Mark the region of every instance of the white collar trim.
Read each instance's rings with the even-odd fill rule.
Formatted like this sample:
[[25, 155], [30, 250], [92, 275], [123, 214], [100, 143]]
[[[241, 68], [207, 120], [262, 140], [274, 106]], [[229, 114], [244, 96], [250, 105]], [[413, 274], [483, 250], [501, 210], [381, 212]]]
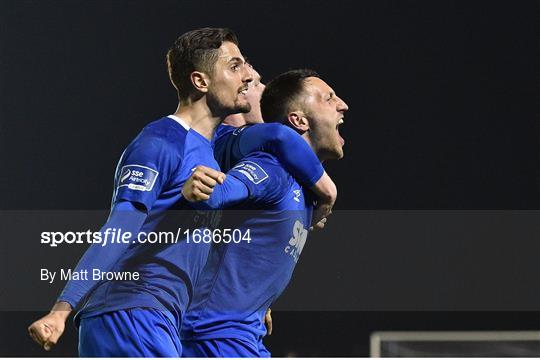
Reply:
[[166, 116], [172, 119], [178, 123], [187, 130], [189, 131], [190, 130], [190, 126], [183, 120], [177, 116], [173, 115]]

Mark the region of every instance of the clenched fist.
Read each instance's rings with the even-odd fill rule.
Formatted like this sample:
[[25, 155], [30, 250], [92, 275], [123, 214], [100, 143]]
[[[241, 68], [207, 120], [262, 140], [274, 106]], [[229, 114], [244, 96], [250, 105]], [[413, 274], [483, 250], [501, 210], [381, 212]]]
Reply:
[[68, 303], [60, 302], [55, 304], [55, 305], [49, 314], [31, 324], [28, 329], [30, 336], [48, 352], [57, 343], [65, 328], [65, 323], [72, 309]]
[[195, 202], [208, 200], [213, 191], [213, 188], [218, 184], [223, 184], [226, 177], [224, 173], [205, 166], [200, 165], [193, 169], [193, 173], [185, 183], [182, 188], [182, 194], [187, 201], [191, 202]]

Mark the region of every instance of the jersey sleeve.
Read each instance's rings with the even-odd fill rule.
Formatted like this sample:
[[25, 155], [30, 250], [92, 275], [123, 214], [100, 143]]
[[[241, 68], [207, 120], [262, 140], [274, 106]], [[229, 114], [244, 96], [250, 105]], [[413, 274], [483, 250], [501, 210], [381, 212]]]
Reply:
[[228, 177], [232, 177], [244, 184], [248, 191], [248, 200], [254, 204], [266, 204], [279, 202], [289, 187], [289, 178], [277, 160], [270, 155], [262, 152], [257, 152], [245, 158], [227, 172]]
[[230, 146], [231, 163], [236, 163], [251, 152], [258, 151], [263, 151], [268, 152], [276, 156], [288, 172], [303, 185], [310, 188], [320, 179], [324, 172], [323, 166], [313, 151], [304, 139], [292, 129], [284, 125], [276, 123], [262, 123], [248, 126], [229, 135], [234, 141], [234, 145]]
[[157, 136], [138, 136], [128, 147], [123, 154], [117, 166], [115, 177], [115, 190], [113, 194], [113, 203], [120, 201], [129, 201], [135, 203], [142, 204], [148, 212], [151, 209], [154, 203], [167, 184], [170, 177], [181, 161], [178, 154], [174, 149], [169, 142]]
[[[102, 271], [110, 271], [130, 245], [130, 238], [126, 242], [105, 244], [97, 243], [92, 244], [84, 254], [74, 270], [75, 274], [86, 270], [87, 273], [92, 273], [93, 269], [99, 269]], [[109, 218], [100, 231], [103, 240], [106, 229], [120, 229], [125, 233], [129, 232], [133, 235], [139, 232], [147, 216], [146, 213], [139, 210], [130, 202], [123, 201], [116, 204], [112, 209]], [[64, 301], [70, 304], [74, 310], [81, 304], [81, 302], [99, 282], [89, 277], [88, 280], [69, 280], [57, 301]]]
[[250, 192], [243, 182], [233, 177], [228, 176], [222, 185], [216, 185], [209, 199], [205, 201], [201, 201], [190, 203], [193, 208], [197, 210], [212, 210], [225, 209], [241, 203], [249, 199]]

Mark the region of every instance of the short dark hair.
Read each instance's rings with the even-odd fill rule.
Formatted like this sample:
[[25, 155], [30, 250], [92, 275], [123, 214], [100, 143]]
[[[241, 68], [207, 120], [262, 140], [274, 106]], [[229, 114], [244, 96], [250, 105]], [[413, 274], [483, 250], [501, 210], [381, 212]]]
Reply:
[[238, 41], [237, 37], [233, 31], [227, 28], [202, 28], [187, 32], [177, 38], [174, 44], [168, 51], [166, 56], [168, 72], [171, 81], [177, 90], [180, 98], [187, 98], [193, 93], [193, 87], [191, 83], [190, 76], [193, 71], [200, 71], [212, 75], [214, 66], [219, 56], [219, 48], [224, 42], [228, 41], [238, 45]]
[[265, 122], [276, 122], [287, 123], [287, 116], [291, 110], [291, 106], [295, 104], [304, 89], [305, 78], [314, 77], [320, 78], [319, 74], [313, 70], [309, 69], [297, 69], [288, 71], [279, 75], [267, 84], [260, 100], [262, 116]]

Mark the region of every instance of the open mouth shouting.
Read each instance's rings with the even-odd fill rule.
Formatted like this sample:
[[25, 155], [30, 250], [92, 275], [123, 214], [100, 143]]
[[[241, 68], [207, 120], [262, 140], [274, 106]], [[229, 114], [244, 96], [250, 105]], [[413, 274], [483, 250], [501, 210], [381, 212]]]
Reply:
[[341, 118], [336, 126], [336, 131], [339, 139], [342, 146], [345, 144], [345, 141], [341, 135], [340, 136], [339, 130], [339, 126], [344, 123], [344, 122], [343, 118]]

